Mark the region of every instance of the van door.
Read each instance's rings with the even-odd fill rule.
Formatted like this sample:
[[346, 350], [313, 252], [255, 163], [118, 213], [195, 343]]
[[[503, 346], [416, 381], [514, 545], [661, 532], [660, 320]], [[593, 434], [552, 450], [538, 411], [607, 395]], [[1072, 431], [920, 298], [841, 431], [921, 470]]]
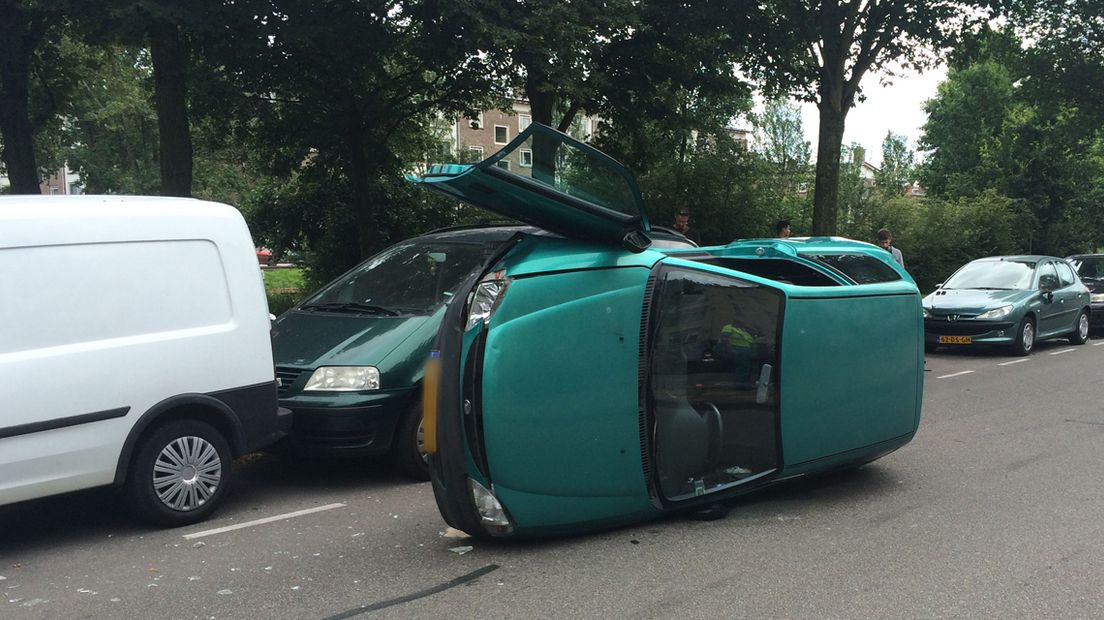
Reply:
[[784, 296], [781, 291], [732, 277], [682, 268], [663, 267], [657, 275], [650, 325], [646, 403], [652, 434], [651, 448], [654, 459], [654, 483], [662, 500], [674, 502], [716, 492], [768, 476], [779, 469], [781, 461], [779, 433], [779, 335]]

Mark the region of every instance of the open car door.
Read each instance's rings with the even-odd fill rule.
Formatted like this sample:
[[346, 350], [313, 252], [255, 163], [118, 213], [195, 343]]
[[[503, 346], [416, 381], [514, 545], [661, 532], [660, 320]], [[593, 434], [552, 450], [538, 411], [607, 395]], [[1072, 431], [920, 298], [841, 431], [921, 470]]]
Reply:
[[541, 124], [533, 123], [501, 150], [482, 162], [470, 165], [450, 164], [431, 166], [423, 176], [410, 178], [430, 189], [510, 218], [571, 238], [613, 245], [635, 252], [643, 251], [652, 243], [647, 234], [649, 228], [638, 187], [627, 169], [609, 156], [581, 142]]

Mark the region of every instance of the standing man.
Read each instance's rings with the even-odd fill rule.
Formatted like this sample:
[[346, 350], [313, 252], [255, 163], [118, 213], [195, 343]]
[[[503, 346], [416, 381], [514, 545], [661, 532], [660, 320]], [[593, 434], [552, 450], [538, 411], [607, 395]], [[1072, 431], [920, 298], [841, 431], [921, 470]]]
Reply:
[[900, 250], [892, 246], [893, 235], [887, 228], [882, 228], [877, 233], [877, 245], [890, 252], [894, 260], [904, 269], [905, 265], [902, 254]]
[[784, 239], [791, 236], [790, 220], [786, 219], [782, 219], [777, 221], [774, 228], [775, 233], [775, 237]]
[[682, 207], [677, 210], [675, 215], [673, 229], [692, 241], [696, 244], [701, 245], [701, 240], [700, 233], [695, 229], [689, 228], [689, 219], [690, 213], [688, 208]]

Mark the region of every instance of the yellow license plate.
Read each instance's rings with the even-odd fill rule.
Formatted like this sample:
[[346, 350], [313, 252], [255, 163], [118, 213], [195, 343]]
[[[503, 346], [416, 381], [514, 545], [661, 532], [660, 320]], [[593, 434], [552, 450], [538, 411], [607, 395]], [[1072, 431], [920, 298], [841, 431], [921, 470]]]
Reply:
[[970, 336], [948, 336], [944, 335], [939, 337], [939, 344], [971, 344], [972, 340]]
[[422, 403], [424, 442], [424, 449], [429, 454], [435, 454], [437, 450], [437, 427], [438, 415], [437, 406], [438, 388], [440, 377], [440, 359], [438, 351], [433, 351], [426, 364]]

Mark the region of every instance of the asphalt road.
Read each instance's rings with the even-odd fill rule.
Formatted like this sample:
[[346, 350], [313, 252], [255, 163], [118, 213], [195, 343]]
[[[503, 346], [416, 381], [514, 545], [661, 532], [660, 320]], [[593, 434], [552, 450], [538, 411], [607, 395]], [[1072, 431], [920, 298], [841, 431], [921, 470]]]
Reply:
[[1104, 618], [1104, 466], [1104, 393], [1099, 382], [1104, 360], [1104, 339], [1082, 346], [1043, 342], [1028, 359], [985, 350], [954, 350], [928, 355], [923, 419], [916, 439], [903, 449], [855, 472], [783, 485], [732, 503], [728, 518], [708, 523], [675, 518], [598, 534], [550, 541], [491, 545], [448, 536], [427, 484], [411, 484], [374, 467], [290, 462], [263, 455], [238, 463], [235, 489], [214, 520], [179, 530], [153, 530], [132, 522], [108, 491], [91, 492], [0, 508], [0, 618], [296, 618], [372, 617], [905, 618]]

